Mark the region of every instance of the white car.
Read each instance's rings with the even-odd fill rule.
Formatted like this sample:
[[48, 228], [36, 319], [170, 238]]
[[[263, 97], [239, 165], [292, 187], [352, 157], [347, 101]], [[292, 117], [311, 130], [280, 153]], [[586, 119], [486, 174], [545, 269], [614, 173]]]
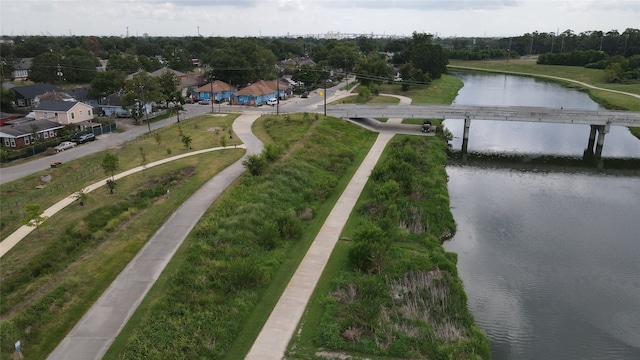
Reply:
[[61, 143], [53, 148], [56, 152], [60, 152], [70, 148], [76, 147], [74, 146], [78, 145], [74, 142], [69, 141], [65, 141]]
[[275, 106], [278, 102], [277, 98], [271, 98], [267, 100], [266, 104], [271, 106]]

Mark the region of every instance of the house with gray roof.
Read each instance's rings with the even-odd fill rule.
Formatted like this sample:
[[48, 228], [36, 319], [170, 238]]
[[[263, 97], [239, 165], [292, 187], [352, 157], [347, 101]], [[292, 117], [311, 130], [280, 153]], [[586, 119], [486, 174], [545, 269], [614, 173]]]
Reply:
[[64, 125], [75, 124], [85, 121], [89, 121], [94, 119], [93, 108], [89, 105], [75, 101], [70, 101], [48, 100], [40, 103], [33, 111], [36, 119], [47, 119]]
[[21, 58], [17, 63], [13, 65], [13, 71], [12, 76], [14, 80], [20, 81], [27, 80], [29, 73], [30, 69], [32, 65], [33, 58]]
[[4, 125], [0, 127], [0, 139], [2, 146], [10, 150], [18, 150], [27, 146], [33, 145], [35, 141], [45, 142], [55, 140], [59, 130], [64, 128], [64, 125], [45, 119], [36, 120], [29, 118], [22, 118], [9, 121]]
[[15, 93], [15, 102], [18, 107], [25, 107], [32, 106], [35, 98], [48, 92], [65, 92], [59, 88], [52, 84], [45, 83], [43, 84], [37, 84], [22, 86], [17, 86], [10, 89]]

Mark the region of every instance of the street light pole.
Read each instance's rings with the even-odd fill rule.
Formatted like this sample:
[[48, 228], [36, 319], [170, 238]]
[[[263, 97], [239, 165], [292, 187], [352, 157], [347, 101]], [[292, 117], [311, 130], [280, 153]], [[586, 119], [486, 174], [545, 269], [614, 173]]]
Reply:
[[279, 72], [276, 64], [276, 84], [277, 90], [276, 88], [277, 93], [276, 100], [276, 104], [277, 116], [279, 116], [279, 102], [280, 98], [279, 79]]
[[326, 68], [323, 72], [324, 91], [324, 116], [326, 116], [326, 106], [327, 106], [326, 102], [327, 96], [326, 85], [327, 81], [326, 76]]
[[216, 79], [216, 77], [212, 75], [211, 74], [210, 80], [211, 78], [211, 95], [209, 100], [211, 100], [211, 112], [213, 115], [213, 83]]
[[141, 99], [143, 103], [144, 113], [145, 113], [145, 117], [148, 127], [149, 133], [151, 132], [150, 123], [148, 116], [148, 113], [146, 107], [146, 102], [144, 96], [144, 84], [142, 84], [140, 85], [141, 89]]

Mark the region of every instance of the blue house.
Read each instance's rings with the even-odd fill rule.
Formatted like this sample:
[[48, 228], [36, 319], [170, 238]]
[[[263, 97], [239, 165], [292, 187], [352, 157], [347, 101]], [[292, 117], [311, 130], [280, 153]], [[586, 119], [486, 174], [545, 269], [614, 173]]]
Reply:
[[277, 97], [278, 93], [275, 87], [268, 86], [270, 85], [264, 81], [260, 80], [236, 92], [235, 97], [233, 104], [241, 105], [258, 106], [262, 105], [266, 103], [268, 99]]
[[224, 101], [228, 101], [236, 94], [236, 89], [229, 84], [219, 80], [215, 80], [213, 83], [209, 83], [200, 87], [195, 90], [196, 95], [198, 100], [203, 100], [219, 102]]

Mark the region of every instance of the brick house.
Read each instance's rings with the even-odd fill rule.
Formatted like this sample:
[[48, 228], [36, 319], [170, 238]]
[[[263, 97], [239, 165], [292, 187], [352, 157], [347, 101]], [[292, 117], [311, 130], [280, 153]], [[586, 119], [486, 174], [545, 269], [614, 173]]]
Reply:
[[18, 150], [34, 143], [34, 134], [42, 143], [56, 138], [60, 129], [64, 128], [64, 125], [44, 119], [35, 120], [31, 118], [22, 118], [9, 121], [4, 125], [0, 127], [0, 137], [2, 146], [10, 150]]

